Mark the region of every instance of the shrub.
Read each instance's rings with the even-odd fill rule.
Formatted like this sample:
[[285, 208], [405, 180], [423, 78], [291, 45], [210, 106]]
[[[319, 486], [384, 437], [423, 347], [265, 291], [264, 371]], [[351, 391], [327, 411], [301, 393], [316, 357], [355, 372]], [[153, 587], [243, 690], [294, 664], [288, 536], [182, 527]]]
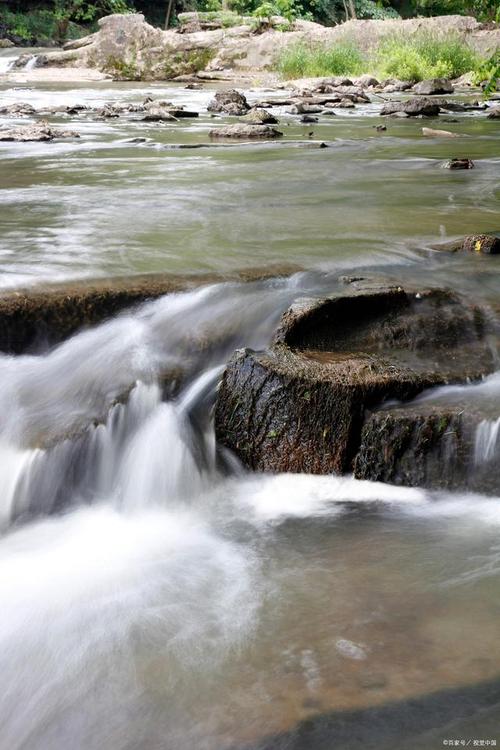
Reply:
[[440, 38], [429, 35], [420, 35], [409, 39], [405, 37], [392, 37], [381, 42], [376, 56], [375, 65], [382, 76], [414, 81], [437, 77], [454, 78], [470, 71], [474, 71], [480, 64], [479, 56], [463, 41], [457, 37], [446, 37]]
[[364, 62], [360, 51], [355, 45], [349, 42], [334, 44], [307, 44], [299, 41], [299, 43], [287, 46], [280, 52], [277, 62], [278, 71], [286, 78], [291, 78], [356, 74], [363, 71]]

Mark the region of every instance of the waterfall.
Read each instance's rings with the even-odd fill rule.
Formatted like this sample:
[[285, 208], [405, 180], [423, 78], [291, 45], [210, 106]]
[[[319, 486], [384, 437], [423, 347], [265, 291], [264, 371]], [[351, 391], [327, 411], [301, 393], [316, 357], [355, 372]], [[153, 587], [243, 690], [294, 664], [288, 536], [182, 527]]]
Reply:
[[17, 55], [13, 56], [0, 56], [0, 75], [3, 75], [9, 72], [18, 56]]
[[474, 456], [474, 461], [477, 466], [488, 462], [495, 458], [500, 427], [500, 418], [493, 420], [482, 420], [477, 427], [475, 435]]

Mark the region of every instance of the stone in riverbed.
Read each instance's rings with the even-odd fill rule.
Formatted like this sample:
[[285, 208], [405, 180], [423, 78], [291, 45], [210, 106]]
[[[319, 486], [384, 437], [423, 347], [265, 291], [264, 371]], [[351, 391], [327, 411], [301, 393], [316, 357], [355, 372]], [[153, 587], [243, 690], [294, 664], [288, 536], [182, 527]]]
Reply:
[[260, 108], [255, 108], [250, 110], [247, 114], [241, 117], [242, 121], [251, 123], [256, 124], [278, 124], [279, 120], [275, 116], [268, 112], [264, 109]]
[[154, 122], [178, 122], [177, 118], [169, 111], [166, 108], [158, 106], [150, 106], [146, 111], [143, 118], [141, 118], [145, 121]]
[[454, 138], [459, 137], [459, 134], [444, 130], [427, 128], [423, 126], [422, 130], [422, 134], [427, 137], [437, 137]]
[[455, 240], [453, 240], [431, 246], [432, 250], [444, 251], [453, 253], [456, 252], [468, 252], [492, 255], [496, 254], [500, 254], [500, 237], [493, 235], [480, 234], [469, 236]]
[[404, 102], [396, 101], [387, 102], [382, 108], [381, 115], [393, 115], [401, 112], [408, 116], [419, 116], [434, 117], [438, 115], [440, 110], [440, 105], [431, 99], [415, 97]]
[[0, 129], [0, 141], [10, 141], [21, 142], [38, 141], [42, 142], [62, 138], [78, 138], [79, 134], [73, 131], [66, 131], [53, 128], [45, 121], [37, 123], [20, 126], [16, 128], [6, 129]]
[[250, 140], [257, 139], [278, 138], [283, 136], [282, 132], [268, 125], [254, 125], [250, 124], [246, 125], [237, 124], [215, 129], [209, 130], [209, 137], [215, 139], [219, 138], [242, 139], [246, 139]]
[[487, 117], [489, 119], [500, 119], [500, 107], [494, 107], [488, 112]]
[[495, 368], [487, 332], [489, 320], [485, 311], [446, 290], [405, 290], [400, 287], [372, 287], [365, 285], [325, 300], [304, 300], [295, 304], [285, 313], [269, 351], [238, 350], [228, 364], [218, 394], [215, 413], [216, 436], [219, 442], [234, 452], [247, 467], [260, 471], [326, 473], [351, 471], [358, 450], [365, 413], [390, 398], [406, 400], [433, 385], [477, 379]]
[[471, 169], [475, 167], [474, 163], [471, 159], [467, 158], [453, 158], [442, 164], [443, 168], [454, 170], [458, 170]]
[[20, 103], [15, 103], [1, 107], [0, 108], [0, 115], [4, 115], [16, 117], [17, 116], [28, 116], [36, 114], [36, 110], [31, 104], [24, 102], [18, 102]]
[[454, 87], [448, 79], [442, 78], [434, 78], [419, 82], [413, 87], [413, 91], [417, 94], [426, 96], [453, 93]]
[[248, 103], [246, 97], [235, 89], [224, 91], [218, 91], [207, 107], [207, 111], [218, 113], [241, 116], [246, 114], [250, 108]]
[[380, 83], [380, 86], [385, 93], [395, 93], [404, 91], [408, 90], [412, 87], [412, 83], [408, 81], [404, 81], [397, 79], [389, 79]]

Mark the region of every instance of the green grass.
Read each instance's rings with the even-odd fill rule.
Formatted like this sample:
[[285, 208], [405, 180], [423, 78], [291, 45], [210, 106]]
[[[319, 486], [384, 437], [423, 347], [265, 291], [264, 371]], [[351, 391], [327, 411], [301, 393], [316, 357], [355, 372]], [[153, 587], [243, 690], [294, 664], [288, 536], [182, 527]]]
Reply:
[[385, 40], [379, 45], [374, 62], [374, 67], [382, 78], [397, 78], [402, 80], [417, 81], [433, 78], [442, 77], [451, 79], [477, 69], [482, 62], [477, 54], [460, 38], [451, 36], [439, 38], [435, 36], [426, 34], [421, 34], [412, 38], [397, 36]]
[[363, 72], [364, 66], [363, 58], [359, 50], [354, 44], [347, 42], [336, 44], [313, 45], [300, 42], [283, 48], [277, 60], [278, 71], [287, 79], [305, 77], [357, 74]]

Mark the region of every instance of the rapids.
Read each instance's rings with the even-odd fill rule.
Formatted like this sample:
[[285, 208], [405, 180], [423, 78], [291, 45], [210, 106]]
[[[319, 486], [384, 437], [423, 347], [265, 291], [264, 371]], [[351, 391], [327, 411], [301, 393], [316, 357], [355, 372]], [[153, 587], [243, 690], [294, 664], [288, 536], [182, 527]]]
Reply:
[[[134, 271], [224, 269], [261, 262], [291, 260], [311, 269], [283, 278], [247, 284], [229, 282], [159, 298], [58, 344], [16, 356], [0, 355], [0, 750], [138, 750], [413, 749], [442, 746], [443, 739], [500, 739], [500, 641], [498, 631], [500, 580], [500, 498], [402, 488], [339, 477], [249, 475], [215, 443], [211, 413], [222, 368], [236, 347], [265, 348], [283, 311], [296, 299], [342, 288], [342, 275], [374, 273], [384, 278], [451, 286], [494, 307], [500, 295], [496, 258], [433, 256], [427, 246], [435, 237], [495, 229], [498, 205], [498, 134], [490, 124], [462, 117], [468, 151], [479, 163], [472, 173], [450, 175], [438, 166], [456, 145], [423, 142], [414, 123], [394, 123], [385, 141], [372, 132], [378, 113], [368, 107], [317, 130], [335, 145], [323, 151], [287, 144], [184, 151], [161, 149], [161, 145], [205, 139], [209, 116], [176, 130], [148, 126], [152, 147], [124, 143], [145, 128], [137, 123], [71, 122], [87, 136], [79, 143], [2, 145], [0, 282], [4, 287], [79, 276], [102, 276]], [[211, 94], [145, 84], [14, 88], [5, 83], [2, 102], [27, 98], [34, 104], [136, 98], [150, 90], [203, 107]], [[478, 384], [440, 389], [424, 397], [481, 403], [487, 414], [476, 435], [476, 461], [497, 464], [499, 373]], [[303, 127], [289, 125], [301, 141], [310, 143]]]

